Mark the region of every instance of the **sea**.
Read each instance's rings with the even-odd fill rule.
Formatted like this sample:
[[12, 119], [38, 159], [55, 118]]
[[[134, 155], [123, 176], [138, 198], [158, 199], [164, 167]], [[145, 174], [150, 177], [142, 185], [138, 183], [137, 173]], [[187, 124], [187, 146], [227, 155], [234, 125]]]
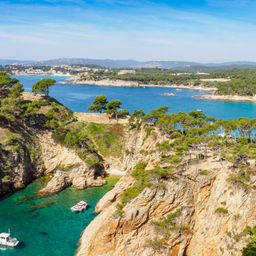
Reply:
[[[10, 229], [12, 236], [17, 237], [20, 242], [19, 246], [13, 249], [0, 247], [0, 256], [73, 256], [78, 246], [78, 242], [82, 232], [86, 227], [96, 216], [93, 212], [96, 204], [102, 196], [110, 190], [117, 179], [109, 179], [106, 186], [94, 188], [89, 188], [81, 191], [73, 188], [68, 188], [56, 195], [41, 199], [33, 197], [34, 193], [46, 184], [45, 180], [39, 179], [28, 186], [24, 189], [4, 198], [0, 200], [0, 232], [6, 232]], [[131, 113], [135, 110], [141, 109], [148, 113], [153, 109], [163, 106], [168, 106], [168, 113], [177, 113], [181, 111], [188, 113], [189, 111], [200, 109], [208, 116], [224, 119], [235, 119], [241, 117], [256, 118], [256, 105], [252, 103], [212, 101], [203, 100], [195, 98], [195, 96], [205, 94], [206, 92], [183, 89], [181, 92], [174, 89], [165, 88], [107, 87], [91, 85], [73, 84], [57, 84], [64, 81], [68, 78], [66, 77], [53, 77], [58, 83], [50, 88], [50, 95], [74, 112], [88, 112], [88, 108], [92, 103], [93, 99], [98, 95], [106, 95], [109, 100], [117, 99], [122, 101], [122, 109], [128, 109]], [[33, 84], [45, 77], [35, 76], [16, 76], [24, 86], [24, 91], [31, 92]], [[69, 208], [81, 200], [89, 202], [89, 209], [82, 213], [76, 214], [71, 212]], [[164, 93], [176, 93], [175, 97], [161, 96]]]
[[[168, 106], [168, 112], [171, 113], [186, 112], [201, 109], [206, 115], [226, 120], [231, 119], [235, 119], [241, 117], [256, 118], [256, 104], [241, 102], [236, 102], [214, 101], [198, 99], [194, 96], [207, 94], [207, 92], [183, 89], [182, 91], [175, 91], [177, 90], [172, 88], [146, 87], [112, 87], [78, 84], [58, 84], [60, 82], [64, 82], [68, 77], [53, 77], [57, 82], [57, 84], [55, 85], [50, 88], [50, 95], [74, 112], [89, 112], [88, 108], [92, 103], [95, 97], [99, 95], [105, 95], [110, 100], [118, 99], [122, 102], [121, 109], [128, 109], [131, 113], [135, 110], [141, 109], [147, 113], [156, 108], [163, 106]], [[39, 76], [16, 76], [23, 83], [25, 91], [31, 92], [33, 84], [43, 78]], [[177, 95], [173, 97], [160, 95], [164, 93], [173, 93]]]

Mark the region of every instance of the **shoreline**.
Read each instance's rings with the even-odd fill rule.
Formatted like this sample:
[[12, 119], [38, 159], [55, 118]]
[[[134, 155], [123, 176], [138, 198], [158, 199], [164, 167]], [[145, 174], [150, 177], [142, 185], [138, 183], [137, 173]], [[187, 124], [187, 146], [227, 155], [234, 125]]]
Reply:
[[33, 74], [21, 73], [23, 74], [19, 73], [21, 74], [11, 74], [11, 76], [46, 76], [61, 77], [68, 77], [72, 78], [72, 75], [64, 74], [44, 74], [46, 73], [38, 74]]
[[[159, 88], [184, 89], [189, 90], [206, 91], [212, 94], [198, 95], [192, 97], [201, 100], [219, 101], [234, 102], [241, 102], [256, 103], [256, 95], [252, 96], [228, 95], [217, 95], [213, 93], [218, 89], [213, 87], [206, 88], [199, 86], [195, 86], [175, 85], [177, 84], [171, 85], [158, 85], [140, 84], [136, 82], [118, 80], [120, 81], [112, 80], [107, 79], [98, 81], [91, 80], [87, 80], [79, 81], [73, 78], [69, 78], [64, 81], [62, 81], [55, 84], [80, 84], [100, 86], [109, 87], [127, 87], [144, 88], [148, 87]], [[76, 113], [78, 118], [86, 120], [82, 120], [87, 122], [89, 118], [92, 122], [99, 121], [97, 120], [91, 120], [92, 117], [94, 118], [94, 116], [90, 116], [93, 113], [87, 113], [87, 116], [83, 116], [85, 113]], [[176, 94], [172, 93], [164, 93], [160, 96], [176, 96]], [[111, 121], [106, 115], [104, 123], [114, 123], [114, 121]], [[122, 123], [127, 123], [127, 120], [120, 119]], [[24, 93], [25, 94], [32, 94], [30, 93]], [[25, 76], [30, 76], [29, 74]], [[23, 95], [26, 96], [28, 95]]]
[[114, 80], [106, 79], [97, 81], [93, 80], [79, 80], [75, 78], [70, 78], [72, 79], [68, 79], [64, 82], [57, 83], [60, 84], [78, 84], [93, 85], [97, 86], [114, 87], [140, 87], [144, 88], [149, 87], [160, 88], [164, 88], [183, 89], [193, 90], [204, 91], [216, 91], [217, 89], [218, 88], [212, 87], [207, 88], [200, 86], [195, 86], [179, 85], [175, 84], [169, 85], [147, 84], [141, 84], [137, 82], [120, 80]]
[[193, 96], [196, 98], [202, 100], [209, 100], [222, 101], [239, 102], [245, 102], [256, 103], [256, 95], [252, 96], [248, 96], [230, 95], [213, 95], [207, 94], [209, 95], [199, 95]]
[[211, 87], [193, 86], [172, 84], [172, 85], [167, 84], [163, 85], [155, 84], [141, 84], [137, 82], [120, 80], [114, 80], [106, 79], [97, 81], [93, 80], [78, 80], [77, 77], [68, 75], [66, 74], [18, 74], [12, 74], [12, 76], [47, 76], [66, 77], [70, 77], [65, 80], [65, 81], [58, 82], [55, 84], [74, 84], [87, 85], [91, 85], [109, 87], [129, 87], [144, 88], [148, 87], [155, 88], [162, 88], [181, 89], [203, 91], [213, 92], [217, 90], [217, 88], [215, 87]]

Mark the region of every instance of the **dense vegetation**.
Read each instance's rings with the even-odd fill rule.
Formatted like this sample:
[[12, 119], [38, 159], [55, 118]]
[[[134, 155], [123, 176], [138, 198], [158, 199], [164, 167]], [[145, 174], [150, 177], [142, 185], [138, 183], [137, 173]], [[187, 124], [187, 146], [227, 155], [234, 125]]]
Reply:
[[[174, 74], [169, 71], [168, 73], [166, 72], [159, 71], [158, 73], [152, 72], [139, 71], [134, 74], [127, 74], [119, 75], [118, 72], [112, 71], [108, 72], [104, 72], [100, 71], [90, 75], [91, 80], [92, 79], [97, 80], [107, 79], [106, 78], [113, 80], [119, 80], [137, 82], [141, 84], [164, 85], [171, 85], [175, 84], [180, 85], [180, 84], [187, 85], [193, 84], [196, 85], [200, 84], [200, 79], [205, 77], [204, 75], [190, 74], [182, 74], [178, 75]], [[87, 78], [86, 75], [85, 78]]]
[[[138, 163], [131, 173], [131, 176], [135, 179], [135, 183], [121, 194], [121, 202], [117, 204], [115, 216], [123, 216], [125, 205], [138, 196], [146, 187], [150, 189], [164, 189], [168, 180], [174, 180], [192, 165], [198, 164], [212, 157], [221, 163], [226, 160], [233, 164], [229, 167], [234, 171], [230, 175], [227, 181], [233, 186], [247, 190], [254, 190], [256, 187], [252, 181], [255, 180], [256, 170], [254, 166], [250, 164], [249, 159], [256, 159], [256, 119], [240, 118], [233, 120], [217, 120], [212, 117], [208, 117], [200, 111], [192, 111], [188, 114], [181, 112], [174, 114], [167, 114], [168, 107], [161, 107], [152, 111], [149, 115], [140, 110], [135, 111], [130, 117], [129, 126], [132, 131], [143, 129], [147, 131], [145, 139], [149, 136], [158, 136], [158, 134], [165, 134], [168, 139], [156, 145], [156, 150], [161, 153], [160, 161], [156, 163], [154, 168], [148, 169], [145, 167], [149, 164], [145, 162]], [[190, 229], [185, 226], [176, 226], [175, 219], [181, 213], [180, 212], [173, 212], [169, 215], [152, 223], [161, 236], [148, 241], [148, 245], [157, 250], [159, 250], [164, 247], [170, 232], [182, 229]], [[229, 213], [224, 204], [215, 210], [215, 214], [221, 216]], [[244, 251], [253, 251], [255, 247], [255, 243], [250, 243]], [[208, 175], [210, 170], [199, 170], [199, 175]], [[140, 152], [147, 155], [153, 152]], [[246, 255], [255, 255], [253, 254], [243, 254]]]
[[[178, 72], [174, 73], [174, 70], [162, 69], [143, 69], [141, 70], [137, 70], [135, 74], [127, 74], [119, 75], [118, 72], [113, 70], [106, 72], [102, 70], [94, 73], [90, 75], [90, 79], [98, 80], [107, 79], [129, 81], [136, 82], [140, 84], [153, 85], [182, 85], [210, 87], [217, 87], [217, 94], [224, 95], [235, 95], [252, 96], [256, 94], [256, 71], [248, 69], [238, 69], [223, 71], [216, 71], [208, 73], [200, 74], [202, 73], [190, 73]], [[217, 78], [231, 79], [229, 81], [213, 80]]]
[[[127, 202], [136, 197], [147, 187], [163, 186], [163, 180], [172, 177], [174, 172], [185, 170], [189, 165], [201, 160], [206, 159], [213, 154], [221, 159], [226, 159], [232, 163], [234, 168], [240, 168], [239, 174], [230, 177], [230, 183], [238, 183], [249, 189], [250, 175], [255, 175], [255, 170], [248, 168], [248, 159], [256, 159], [256, 119], [240, 118], [233, 120], [217, 120], [211, 117], [206, 117], [206, 115], [200, 111], [192, 111], [188, 114], [181, 112], [177, 114], [167, 114], [168, 107], [161, 107], [154, 110], [149, 114], [145, 114], [142, 110], [136, 111], [132, 114], [129, 121], [130, 125], [130, 129], [141, 129], [143, 126], [147, 131], [147, 136], [153, 133], [156, 129], [168, 135], [169, 139], [156, 145], [159, 152], [161, 152], [161, 159], [156, 168], [149, 170], [144, 170], [148, 163], [141, 163], [137, 165], [131, 175], [137, 180], [134, 186], [125, 191], [122, 196], [122, 205], [119, 205], [119, 210], [123, 208]], [[207, 175], [208, 170], [202, 170], [200, 175]]]
[[[40, 94], [35, 96], [29, 95], [30, 100], [24, 99], [22, 86], [17, 79], [10, 77], [6, 72], [0, 72], [0, 168], [0, 184], [10, 182], [13, 177], [13, 169], [22, 162], [31, 162], [35, 167], [40, 159], [40, 148], [37, 142], [36, 135], [44, 130], [50, 130], [55, 140], [69, 148], [75, 149], [82, 160], [91, 165], [103, 162], [103, 157], [114, 156], [120, 156], [121, 154], [124, 131], [122, 125], [116, 124], [110, 125], [87, 123], [78, 122], [71, 111], [66, 108], [54, 99], [48, 96], [50, 86], [54, 84], [56, 80], [50, 79], [42, 79], [33, 86], [34, 92]], [[20, 160], [15, 162], [15, 158]], [[111, 106], [106, 108], [110, 109]]]
[[79, 122], [75, 121], [66, 125], [60, 126], [54, 131], [53, 136], [56, 141], [63, 144], [69, 148], [73, 148], [77, 150], [77, 152], [81, 159], [91, 165], [103, 162], [103, 157], [117, 157], [121, 155], [122, 148], [123, 142], [123, 137], [124, 133], [122, 125], [117, 124], [109, 125], [90, 123]]
[[45, 96], [41, 96], [36, 100], [24, 100], [22, 86], [17, 79], [10, 77], [6, 72], [0, 72], [0, 183], [5, 184], [11, 182], [14, 174], [13, 170], [24, 163], [24, 168], [34, 169], [40, 160], [40, 148], [37, 142], [36, 134], [42, 130], [49, 129], [54, 129], [73, 119], [73, 114], [67, 109], [55, 100], [47, 96], [48, 84], [45, 85]]
[[234, 72], [231, 76], [231, 81], [219, 85], [217, 93], [221, 95], [235, 95], [250, 96], [254, 96], [256, 93], [256, 74], [255, 70], [246, 70], [248, 71], [244, 71]]

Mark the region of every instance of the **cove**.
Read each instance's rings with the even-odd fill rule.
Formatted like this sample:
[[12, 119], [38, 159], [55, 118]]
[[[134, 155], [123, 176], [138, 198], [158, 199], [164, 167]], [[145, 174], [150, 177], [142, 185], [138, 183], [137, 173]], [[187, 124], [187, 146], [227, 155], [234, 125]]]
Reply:
[[[93, 212], [96, 204], [105, 193], [111, 190], [114, 183], [117, 182], [117, 178], [107, 178], [107, 184], [101, 187], [94, 188], [90, 188], [83, 190], [77, 190], [71, 187], [53, 196], [45, 198], [37, 199], [25, 198], [33, 196], [35, 191], [43, 187], [47, 183], [40, 179], [27, 186], [26, 188], [10, 196], [5, 198], [0, 201], [0, 232], [6, 232], [10, 227], [12, 236], [17, 237], [20, 243], [16, 249], [9, 248], [3, 251], [0, 248], [0, 255], [7, 256], [11, 256], [15, 255], [20, 256], [70, 256], [74, 254], [77, 248], [81, 233], [92, 220], [96, 216]], [[87, 201], [89, 205], [88, 209], [82, 213], [72, 213], [70, 207], [81, 200]]]

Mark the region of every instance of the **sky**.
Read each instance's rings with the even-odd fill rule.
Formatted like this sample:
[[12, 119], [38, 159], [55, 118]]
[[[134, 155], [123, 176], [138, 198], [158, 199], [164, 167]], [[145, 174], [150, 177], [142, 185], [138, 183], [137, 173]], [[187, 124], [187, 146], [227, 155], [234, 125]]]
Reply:
[[43, 60], [61, 58], [130, 59], [145, 61], [155, 60], [182, 61], [213, 62], [240, 61], [256, 61], [256, 0], [144, 0], [19, 0], [0, 0], [0, 59], [35, 60]]

